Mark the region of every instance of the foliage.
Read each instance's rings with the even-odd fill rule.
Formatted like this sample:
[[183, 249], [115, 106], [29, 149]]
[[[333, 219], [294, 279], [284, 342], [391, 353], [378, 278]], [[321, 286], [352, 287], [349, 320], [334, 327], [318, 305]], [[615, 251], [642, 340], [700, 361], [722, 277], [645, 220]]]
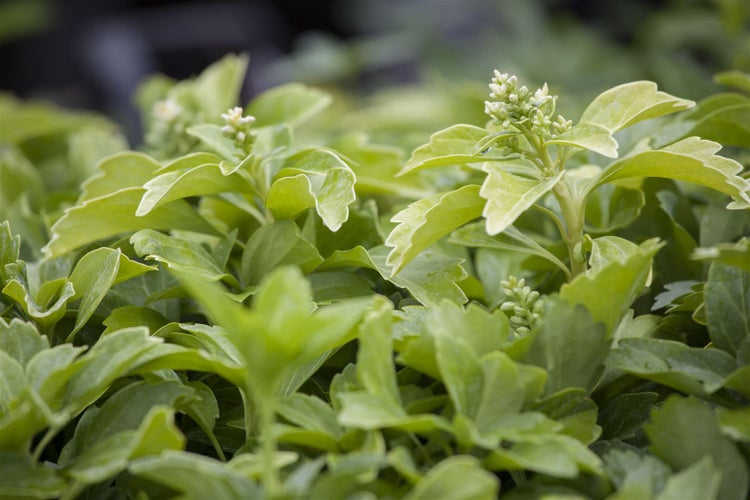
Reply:
[[[332, 98], [320, 89], [289, 83], [262, 93], [242, 108], [236, 99], [248, 58], [230, 55], [193, 79], [177, 83], [159, 76], [145, 83], [138, 96], [147, 125], [143, 151], [127, 150], [115, 128], [102, 119], [12, 101], [13, 126], [3, 147], [3, 222], [0, 226], [0, 498], [543, 498], [746, 498], [750, 485], [750, 327], [750, 256], [748, 246], [750, 187], [739, 161], [718, 154], [722, 142], [738, 153], [749, 146], [742, 134], [750, 77], [737, 72], [719, 77], [740, 91], [693, 103], [658, 90], [653, 82], [630, 82], [600, 93], [574, 122], [560, 116], [547, 86], [531, 92], [513, 75], [494, 73], [485, 123], [458, 123], [436, 132], [407, 159], [401, 148], [317, 120]], [[58, 197], [43, 174], [50, 162], [67, 162], [65, 186], [78, 189]]]

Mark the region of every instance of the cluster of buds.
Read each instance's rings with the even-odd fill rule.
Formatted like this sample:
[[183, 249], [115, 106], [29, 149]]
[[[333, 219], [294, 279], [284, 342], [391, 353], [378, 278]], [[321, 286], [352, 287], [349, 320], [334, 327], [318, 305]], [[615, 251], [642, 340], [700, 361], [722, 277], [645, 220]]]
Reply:
[[194, 116], [185, 110], [174, 99], [166, 98], [155, 103], [152, 109], [152, 124], [145, 138], [146, 144], [156, 151], [160, 151], [165, 156], [178, 156], [189, 151], [196, 141], [185, 132], [187, 128], [194, 120]]
[[250, 129], [255, 122], [255, 117], [249, 115], [244, 117], [244, 111], [242, 107], [234, 107], [221, 115], [225, 123], [221, 130], [225, 135], [233, 140], [235, 145], [242, 149], [247, 150], [255, 143], [256, 135]]
[[544, 140], [552, 136], [561, 134], [572, 126], [572, 121], [566, 120], [559, 114], [553, 119], [557, 96], [549, 95], [547, 84], [532, 93], [526, 86], [519, 86], [517, 76], [495, 70], [493, 79], [489, 85], [491, 101], [485, 101], [485, 113], [491, 117], [495, 123], [505, 130], [513, 128], [520, 130], [525, 129]]
[[499, 308], [509, 317], [511, 327], [516, 337], [522, 337], [526, 335], [533, 329], [539, 325], [542, 319], [543, 305], [539, 292], [531, 290], [531, 288], [525, 284], [525, 280], [511, 276], [506, 280], [501, 281], [501, 285], [506, 298]]

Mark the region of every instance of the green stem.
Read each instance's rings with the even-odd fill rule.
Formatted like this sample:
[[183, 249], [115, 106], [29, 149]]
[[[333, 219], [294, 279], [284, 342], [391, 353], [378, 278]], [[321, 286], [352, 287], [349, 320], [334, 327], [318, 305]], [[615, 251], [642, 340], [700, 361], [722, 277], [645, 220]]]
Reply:
[[277, 449], [277, 442], [274, 434], [273, 427], [275, 420], [275, 401], [273, 397], [264, 400], [261, 404], [260, 414], [261, 420], [260, 437], [262, 444], [262, 461], [263, 465], [262, 476], [265, 493], [266, 498], [276, 498], [279, 494], [281, 489], [281, 485], [277, 469], [275, 463], [275, 457]]
[[554, 188], [553, 193], [560, 206], [565, 224], [565, 233], [563, 237], [569, 253], [571, 272], [572, 278], [586, 271], [587, 267], [585, 260], [580, 260], [580, 246], [583, 240], [583, 227], [584, 219], [582, 206], [578, 205], [571, 195], [569, 188], [565, 182], [558, 182]]

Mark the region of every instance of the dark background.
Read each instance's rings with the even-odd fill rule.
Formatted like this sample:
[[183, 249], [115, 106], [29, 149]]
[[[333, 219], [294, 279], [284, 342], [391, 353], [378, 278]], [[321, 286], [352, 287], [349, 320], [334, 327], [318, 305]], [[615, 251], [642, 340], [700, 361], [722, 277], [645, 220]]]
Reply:
[[[505, 64], [543, 73], [543, 79], [574, 87], [578, 72], [592, 75], [588, 87], [600, 87], [634, 77], [651, 78], [662, 84], [672, 71], [665, 62], [710, 75], [731, 66], [712, 31], [714, 19], [694, 9], [710, 8], [721, 0], [611, 0], [272, 0], [223, 1], [113, 0], [0, 0], [0, 91], [8, 91], [23, 98], [43, 98], [67, 107], [100, 110], [122, 123], [133, 137], [138, 121], [131, 99], [139, 81], [157, 72], [179, 79], [194, 75], [229, 52], [251, 55], [250, 70], [243, 88], [243, 101], [264, 89], [291, 79], [312, 83], [337, 84], [360, 92], [420, 79], [428, 68], [484, 81], [494, 66], [494, 53]], [[662, 12], [672, 13], [693, 12], [691, 17], [662, 20], [656, 31], [648, 24]], [[636, 56], [619, 61], [619, 47], [640, 50]], [[705, 91], [694, 82], [681, 89], [671, 89], [678, 93]], [[598, 53], [587, 57], [592, 48], [611, 47], [612, 58]], [[555, 54], [557, 30], [560, 34], [561, 59]], [[546, 55], [534, 60], [537, 42]], [[673, 53], [658, 53], [649, 47], [669, 50], [674, 43]], [[578, 35], [582, 26], [587, 34]]]

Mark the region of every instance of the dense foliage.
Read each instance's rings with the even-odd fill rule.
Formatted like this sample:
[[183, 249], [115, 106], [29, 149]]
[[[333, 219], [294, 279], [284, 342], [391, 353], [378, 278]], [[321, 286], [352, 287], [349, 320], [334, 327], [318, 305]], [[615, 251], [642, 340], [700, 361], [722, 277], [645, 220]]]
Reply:
[[573, 120], [561, 116], [547, 86], [531, 90], [514, 76], [495, 71], [488, 96], [459, 91], [442, 98], [476, 121], [438, 130], [407, 154], [409, 117], [376, 131], [360, 125], [363, 117], [318, 88], [289, 83], [262, 93], [243, 108], [236, 102], [248, 59], [230, 55], [191, 80], [177, 82], [158, 76], [144, 83], [137, 98], [146, 119], [144, 145], [131, 151], [115, 126], [101, 117], [72, 113], [2, 95], [0, 270], [0, 498], [410, 498], [688, 498], [745, 499], [750, 486], [750, 189], [741, 164], [750, 146], [750, 76], [735, 71], [717, 79], [734, 90], [695, 102], [660, 91], [653, 82], [635, 81], [603, 91]]

